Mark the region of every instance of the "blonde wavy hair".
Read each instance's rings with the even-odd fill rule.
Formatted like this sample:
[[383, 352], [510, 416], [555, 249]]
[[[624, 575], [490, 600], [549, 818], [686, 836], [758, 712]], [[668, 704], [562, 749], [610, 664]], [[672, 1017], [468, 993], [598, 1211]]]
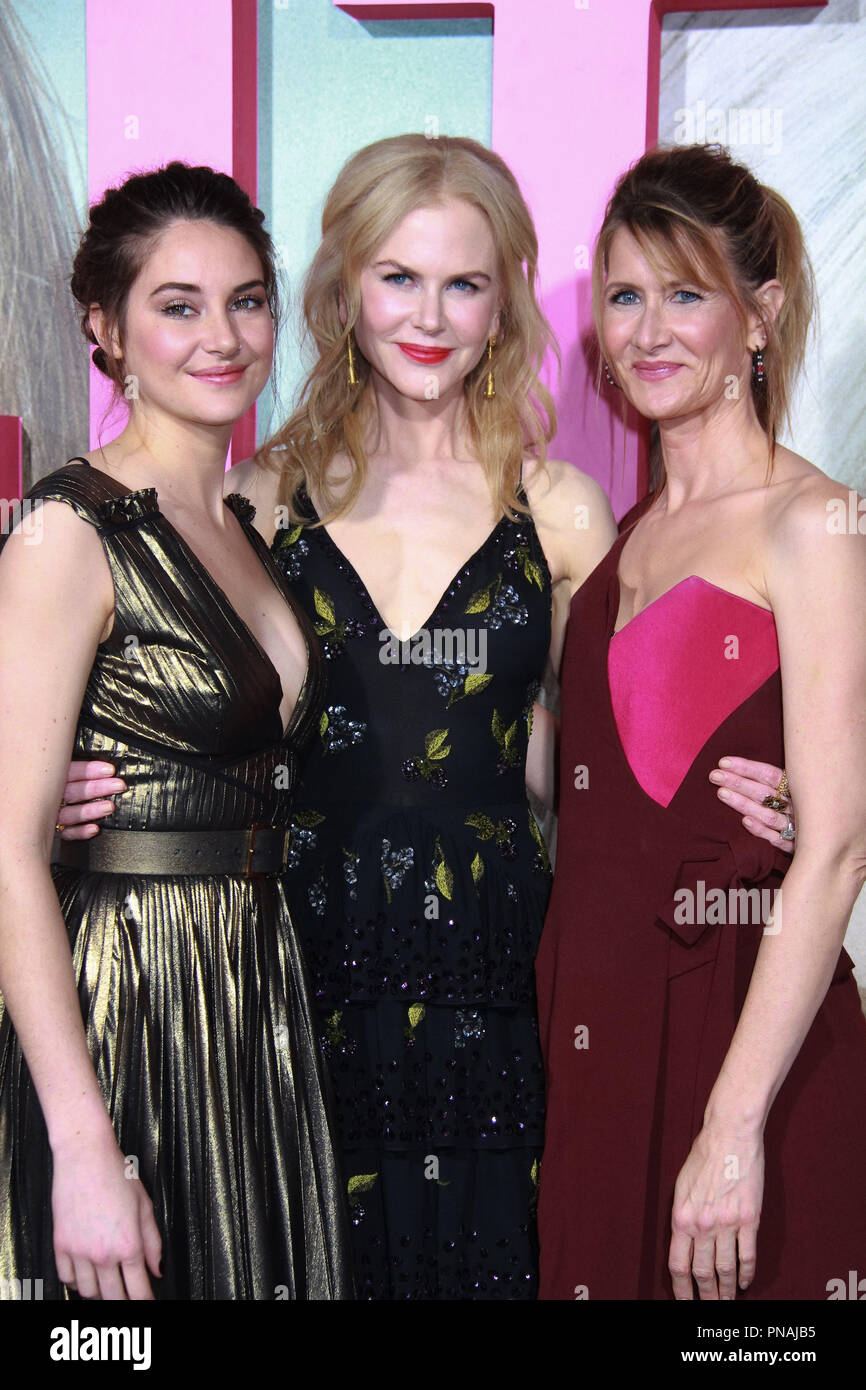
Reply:
[[[768, 442], [771, 469], [778, 431], [789, 416], [794, 383], [803, 363], [815, 302], [814, 278], [799, 222], [787, 202], [774, 190], [761, 184], [746, 166], [736, 163], [721, 145], [660, 147], [646, 153], [620, 178], [609, 202], [596, 245], [593, 264], [593, 312], [598, 343], [602, 344], [601, 322], [605, 281], [612, 239], [620, 228], [628, 229], [657, 273], [664, 270], [706, 289], [723, 289], [732, 299], [744, 329], [748, 315], [755, 311], [761, 320], [768, 340], [763, 350], [765, 381], [761, 386], [752, 379], [751, 390], [757, 416]], [[781, 283], [786, 296], [774, 324], [767, 319], [756, 297], [757, 288], [773, 278]], [[654, 483], [659, 491], [665, 480], [659, 450], [652, 459]], [[599, 385], [603, 363], [598, 364]]]
[[[322, 218], [322, 241], [305, 279], [303, 297], [306, 344], [313, 349], [314, 363], [300, 391], [299, 402], [289, 419], [255, 454], [258, 465], [280, 472], [279, 501], [298, 523], [306, 519], [295, 511], [294, 502], [300, 487], [321, 499], [323, 522], [350, 511], [362, 488], [369, 468], [364, 444], [376, 427], [376, 405], [369, 366], [351, 338], [359, 385], [348, 385], [347, 348], [360, 308], [359, 274], [394, 228], [412, 211], [458, 197], [486, 216], [497, 251], [503, 294], [494, 356], [495, 398], [484, 398], [487, 369], [486, 355], [464, 379], [465, 426], [472, 449], [483, 466], [492, 493], [503, 514], [527, 511], [517, 494], [522, 461], [526, 453], [543, 461], [557, 424], [553, 399], [538, 377], [548, 348], [560, 359], [554, 335], [537, 301], [537, 240], [532, 218], [513, 175], [499, 156], [469, 138], [406, 134], [374, 142], [353, 155], [341, 170], [325, 202]], [[350, 458], [351, 474], [338, 501], [328, 476], [329, 465], [340, 451]]]

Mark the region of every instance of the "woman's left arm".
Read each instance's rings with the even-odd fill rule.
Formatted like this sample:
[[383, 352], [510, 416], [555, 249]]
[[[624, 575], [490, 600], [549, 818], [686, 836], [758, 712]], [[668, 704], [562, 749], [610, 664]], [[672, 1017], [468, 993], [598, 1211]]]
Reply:
[[701, 1298], [734, 1298], [739, 1260], [739, 1287], [747, 1288], [755, 1273], [757, 1232], [763, 1193], [763, 1132], [770, 1108], [827, 992], [840, 953], [850, 913], [866, 875], [866, 703], [866, 539], [829, 532], [826, 504], [835, 487], [823, 478], [805, 483], [773, 525], [766, 552], [766, 581], [778, 631], [783, 690], [786, 767], [797, 810], [797, 852], [776, 901], [772, 929], [764, 933], [740, 1018], [705, 1110], [704, 1124], [678, 1177], [674, 1200], [669, 1264], [676, 1298], [693, 1298], [693, 1277]]

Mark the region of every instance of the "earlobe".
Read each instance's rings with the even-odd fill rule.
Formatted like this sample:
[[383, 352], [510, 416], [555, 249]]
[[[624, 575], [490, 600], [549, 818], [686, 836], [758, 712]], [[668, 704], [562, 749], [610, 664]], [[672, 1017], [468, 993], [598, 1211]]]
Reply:
[[751, 350], [766, 348], [768, 337], [785, 300], [785, 290], [778, 280], [769, 280], [757, 289], [755, 296], [760, 306], [760, 314], [754, 316], [750, 326], [750, 342]]
[[118, 327], [115, 323], [109, 331], [106, 321], [106, 317], [100, 305], [94, 304], [89, 306], [88, 313], [88, 322], [92, 333], [98, 344], [106, 354], [118, 360], [123, 356]]

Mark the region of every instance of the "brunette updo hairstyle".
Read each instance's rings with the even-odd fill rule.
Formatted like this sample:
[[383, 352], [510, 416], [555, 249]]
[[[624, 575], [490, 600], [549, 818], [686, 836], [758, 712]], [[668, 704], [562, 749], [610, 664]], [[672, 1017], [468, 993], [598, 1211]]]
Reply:
[[74, 260], [70, 289], [81, 311], [81, 329], [88, 341], [96, 345], [92, 354], [93, 365], [114, 384], [116, 394], [121, 393], [126, 375], [123, 360], [111, 357], [99, 346], [89, 322], [89, 307], [96, 303], [103, 309], [109, 331], [117, 327], [122, 345], [128, 294], [158, 237], [174, 221], [207, 221], [238, 231], [259, 255], [268, 305], [277, 330], [279, 317], [278, 287], [273, 242], [263, 226], [264, 214], [254, 206], [245, 191], [229, 176], [206, 166], [191, 166], [175, 160], [161, 169], [131, 176], [120, 187], [107, 190], [101, 202], [91, 207], [88, 225]]
[[[788, 204], [776, 191], [761, 184], [747, 168], [733, 161], [728, 152], [718, 145], [694, 145], [650, 150], [621, 177], [609, 202], [595, 249], [593, 268], [593, 305], [596, 330], [600, 344], [604, 286], [612, 238], [621, 227], [628, 229], [655, 270], [664, 269], [704, 288], [725, 290], [733, 300], [745, 328], [746, 315], [754, 310], [761, 317], [766, 334], [763, 386], [752, 380], [752, 396], [758, 418], [769, 442], [771, 458], [778, 431], [789, 414], [794, 381], [802, 365], [814, 302], [814, 281], [799, 222]], [[776, 278], [785, 290], [784, 302], [774, 324], [766, 320], [754, 293], [763, 283]]]

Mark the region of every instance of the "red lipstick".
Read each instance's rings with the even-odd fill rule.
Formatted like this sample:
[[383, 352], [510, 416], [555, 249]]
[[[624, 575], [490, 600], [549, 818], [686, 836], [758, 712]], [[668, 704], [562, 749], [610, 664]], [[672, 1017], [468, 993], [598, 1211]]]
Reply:
[[425, 365], [438, 364], [446, 360], [453, 350], [449, 348], [427, 347], [413, 343], [405, 343], [401, 342], [397, 344], [405, 355], [411, 359]]

